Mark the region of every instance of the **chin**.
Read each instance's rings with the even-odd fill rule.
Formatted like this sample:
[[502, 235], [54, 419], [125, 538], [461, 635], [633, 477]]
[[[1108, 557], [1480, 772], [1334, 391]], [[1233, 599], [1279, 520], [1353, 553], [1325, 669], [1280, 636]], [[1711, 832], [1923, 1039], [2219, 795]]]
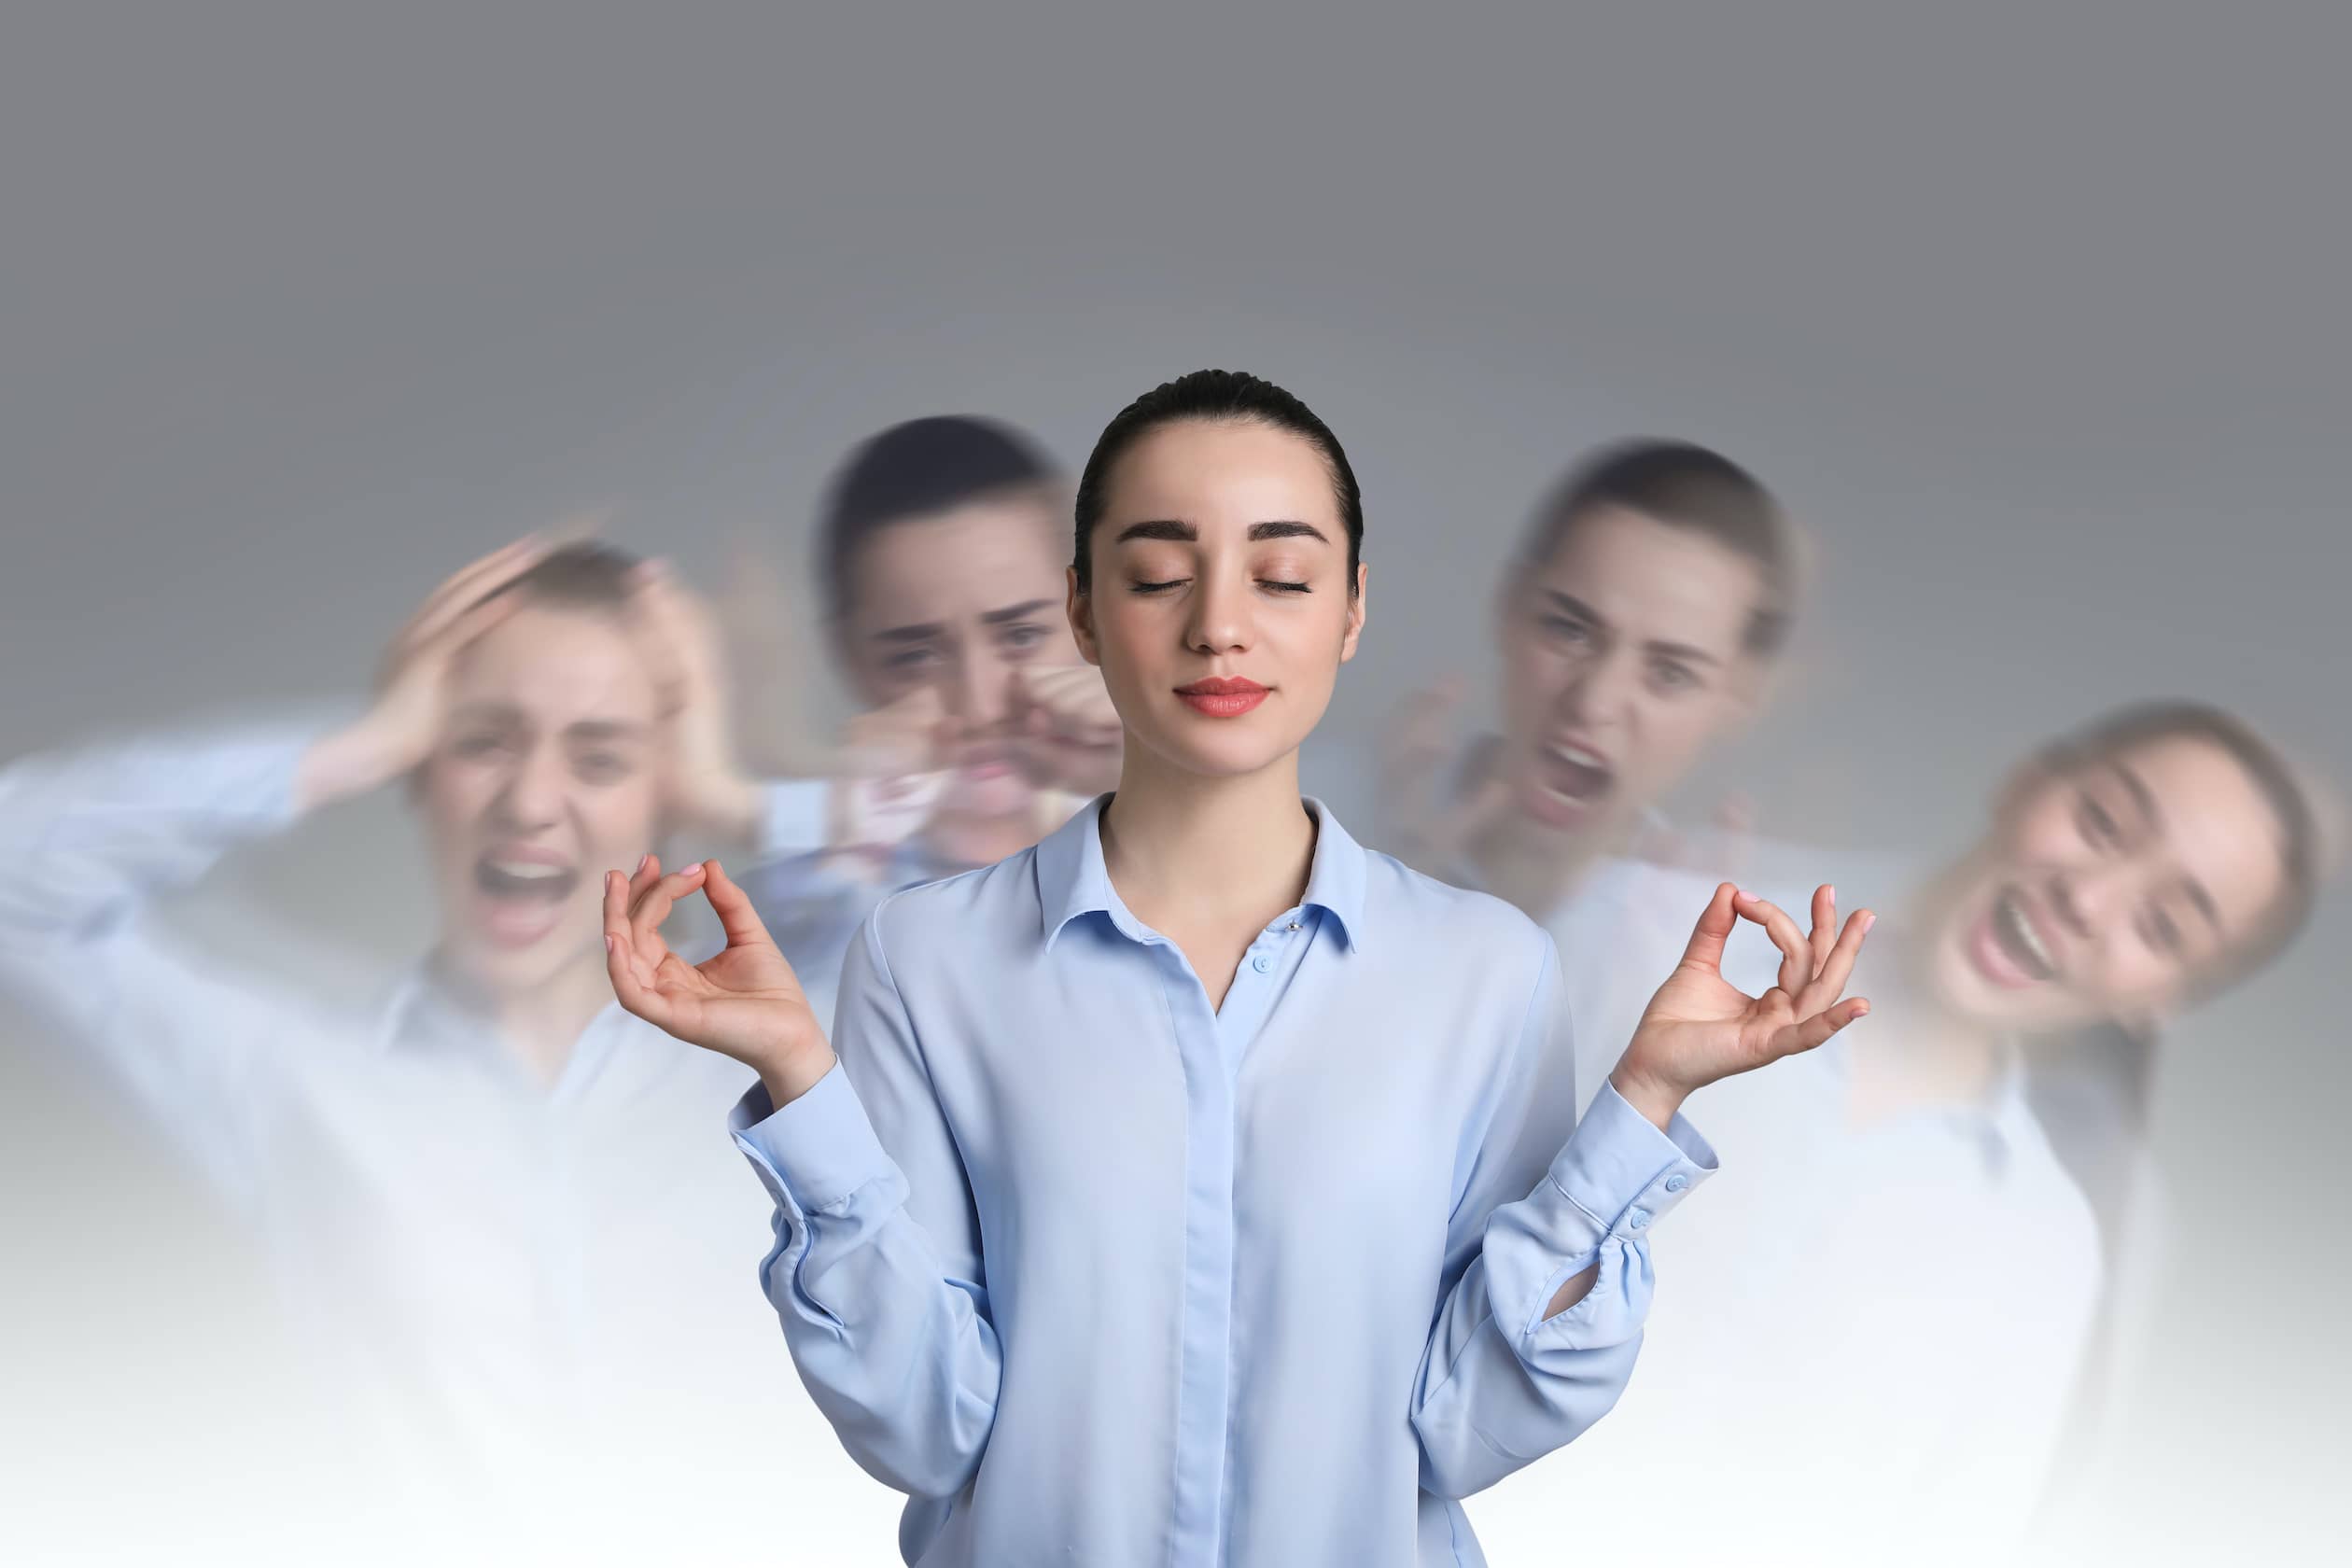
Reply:
[[941, 814], [987, 819], [1015, 817], [1029, 810], [1037, 791], [1016, 771], [1010, 770], [980, 780], [954, 779], [943, 792], [934, 810]]
[[1160, 749], [1161, 754], [1189, 773], [1216, 779], [1251, 776], [1275, 764], [1296, 750], [1296, 742], [1285, 746], [1263, 736], [1234, 735], [1215, 737], [1178, 737], [1176, 743]]
[[454, 966], [469, 982], [493, 997], [528, 992], [545, 985], [579, 956], [581, 950], [558, 933], [525, 948], [503, 948], [478, 938], [467, 949], [455, 955]]

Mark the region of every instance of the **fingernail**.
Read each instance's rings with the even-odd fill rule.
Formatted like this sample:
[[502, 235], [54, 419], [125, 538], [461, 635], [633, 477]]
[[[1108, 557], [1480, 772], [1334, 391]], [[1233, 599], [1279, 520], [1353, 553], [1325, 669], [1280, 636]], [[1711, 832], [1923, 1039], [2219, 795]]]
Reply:
[[1737, 889], [1737, 897], [1741, 899], [1753, 902], [1757, 896], [1751, 891], [1743, 888]]
[[1867, 1001], [1857, 1004], [1854, 1015], [1856, 1019], [1869, 1015], [1870, 1008]]
[[640, 860], [636, 868], [636, 873], [642, 873], [651, 859], [650, 851], [641, 856]]
[[604, 945], [609, 956], [616, 952], [616, 939], [609, 932], [604, 935]]
[[1824, 885], [1824, 889], [1827, 895], [1834, 902], [1836, 895], [1836, 890], [1833, 885]]
[[1861, 921], [1861, 930], [1866, 935], [1874, 925], [1877, 917], [1874, 912], [1866, 912], [1863, 916]]

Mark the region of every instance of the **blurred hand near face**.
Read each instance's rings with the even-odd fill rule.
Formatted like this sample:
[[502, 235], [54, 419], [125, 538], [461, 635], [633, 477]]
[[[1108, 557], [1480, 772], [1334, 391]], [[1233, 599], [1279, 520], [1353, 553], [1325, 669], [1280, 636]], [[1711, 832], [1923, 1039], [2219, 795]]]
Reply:
[[1461, 677], [1450, 676], [1408, 693], [1392, 712], [1382, 733], [1376, 786], [1376, 813], [1384, 847], [1417, 868], [1440, 877], [1458, 865], [1473, 838], [1509, 805], [1510, 788], [1494, 765], [1500, 743], [1494, 736], [1480, 740], [1456, 777], [1456, 721], [1465, 690]]
[[926, 684], [880, 707], [858, 714], [847, 724], [834, 763], [829, 816], [829, 847], [870, 858], [881, 857], [925, 828], [950, 777], [944, 757], [947, 716], [937, 688]]
[[633, 625], [642, 637], [663, 695], [670, 731], [665, 803], [675, 823], [743, 840], [756, 832], [761, 799], [759, 790], [741, 766], [734, 742], [721, 636], [712, 611], [666, 561], [653, 559], [637, 567], [630, 606]]
[[1033, 785], [1088, 797], [1116, 789], [1123, 757], [1123, 727], [1099, 666], [1083, 664], [1015, 668], [1011, 679], [1010, 719], [1025, 770]]
[[450, 670], [461, 651], [517, 609], [515, 598], [498, 592], [545, 556], [552, 545], [539, 535], [528, 535], [468, 565], [438, 585], [391, 639], [380, 663], [371, 707], [357, 722], [317, 743], [305, 758], [296, 786], [297, 804], [302, 810], [367, 792], [408, 773], [430, 756], [441, 736], [447, 715]]
[[[1662, 1128], [1690, 1093], [1714, 1082], [1817, 1046], [1869, 1010], [1864, 998], [1840, 1000], [1875, 916], [1859, 910], [1838, 931], [1834, 889], [1824, 884], [1813, 898], [1812, 932], [1801, 934], [1795, 921], [1776, 906], [1725, 882], [1700, 917], [1685, 956], [1653, 998], [1610, 1079], [1620, 1096]], [[1760, 924], [1784, 956], [1775, 985], [1759, 997], [1751, 997], [1725, 980], [1719, 970], [1727, 942], [1739, 918]]]

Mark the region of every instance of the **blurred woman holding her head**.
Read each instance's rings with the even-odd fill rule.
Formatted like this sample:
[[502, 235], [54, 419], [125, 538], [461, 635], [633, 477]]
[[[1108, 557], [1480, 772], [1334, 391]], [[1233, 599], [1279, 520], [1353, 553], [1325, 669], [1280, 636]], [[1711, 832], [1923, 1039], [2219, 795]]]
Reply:
[[[530, 538], [486, 555], [442, 581], [389, 642], [371, 697], [334, 721], [300, 715], [186, 730], [17, 761], [0, 772], [0, 854], [17, 874], [0, 896], [0, 984], [33, 1007], [57, 1043], [105, 1064], [138, 1107], [260, 1235], [290, 1307], [329, 1371], [331, 1403], [357, 1423], [328, 1447], [371, 1497], [420, 1484], [415, 1518], [446, 1523], [441, 1507], [512, 1495], [545, 1503], [544, 1484], [598, 1502], [579, 1513], [618, 1527], [630, 1495], [588, 1479], [588, 1467], [633, 1452], [640, 1432], [708, 1402], [731, 1337], [763, 1329], [725, 1284], [728, 1199], [742, 1183], [706, 1136], [750, 1075], [708, 1053], [686, 1050], [614, 1005], [604, 970], [596, 872], [683, 833], [742, 842], [772, 810], [732, 758], [708, 625], [670, 571], [604, 546]], [[414, 811], [436, 922], [427, 948], [373, 1004], [348, 1009], [309, 997], [291, 975], [239, 970], [190, 935], [175, 901], [232, 855], [335, 806], [397, 785]], [[541, 1508], [530, 1529], [542, 1549], [556, 1520]]]
[[[882, 901], [850, 944], [830, 1036], [741, 892], [716, 862], [607, 876], [606, 932], [612, 987], [629, 1010], [759, 1073], [735, 1119], [737, 1139], [776, 1204], [776, 1242], [762, 1275], [802, 1376], [858, 1462], [909, 1496], [899, 1545], [908, 1562], [1341, 1563], [1386, 1568], [1482, 1561], [1459, 1501], [1578, 1435], [1624, 1388], [1651, 1298], [1650, 1232], [1715, 1164], [1677, 1107], [1699, 1085], [1820, 1044], [1867, 1008], [1841, 994], [1869, 922], [1816, 906], [1813, 931], [1724, 884], [1588, 1113], [1531, 1086], [1565, 1025], [1558, 956], [1546, 933], [1501, 900], [1448, 887], [1358, 846], [1325, 807], [1297, 791], [1297, 759], [1365, 624], [1361, 497], [1339, 441], [1297, 399], [1257, 378], [1212, 370], [1166, 383], [1110, 422], [1080, 483], [1065, 611], [1082, 654], [1100, 668], [1125, 733], [1118, 784], [1031, 849]], [[1778, 986], [1750, 997], [1722, 981], [1715, 963], [1737, 918], [1761, 923], [1785, 956]], [[727, 929], [727, 949], [694, 968], [665, 949], [657, 929], [677, 900], [701, 889]]]

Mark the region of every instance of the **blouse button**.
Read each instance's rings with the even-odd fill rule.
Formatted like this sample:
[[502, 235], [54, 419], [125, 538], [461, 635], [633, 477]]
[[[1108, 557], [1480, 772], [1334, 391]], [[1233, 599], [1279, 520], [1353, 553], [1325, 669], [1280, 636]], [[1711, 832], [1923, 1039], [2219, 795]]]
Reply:
[[1253, 968], [1260, 973], [1269, 972], [1272, 961], [1270, 955], [1261, 954], [1253, 959]]

